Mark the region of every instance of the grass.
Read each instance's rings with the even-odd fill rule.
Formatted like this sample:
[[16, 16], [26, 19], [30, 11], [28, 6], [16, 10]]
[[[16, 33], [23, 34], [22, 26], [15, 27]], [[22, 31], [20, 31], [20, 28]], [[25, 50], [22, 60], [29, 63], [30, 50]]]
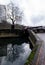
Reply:
[[33, 60], [38, 47], [38, 45], [35, 45], [37, 46], [33, 49], [26, 62], [24, 65], [30, 65], [32, 61]]

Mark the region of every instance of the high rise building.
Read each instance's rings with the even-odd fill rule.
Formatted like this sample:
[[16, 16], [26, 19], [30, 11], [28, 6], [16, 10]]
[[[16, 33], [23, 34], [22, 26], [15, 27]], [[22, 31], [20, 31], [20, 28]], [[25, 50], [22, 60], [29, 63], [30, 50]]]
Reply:
[[0, 5], [0, 23], [2, 20], [6, 20], [6, 6], [4, 5]]

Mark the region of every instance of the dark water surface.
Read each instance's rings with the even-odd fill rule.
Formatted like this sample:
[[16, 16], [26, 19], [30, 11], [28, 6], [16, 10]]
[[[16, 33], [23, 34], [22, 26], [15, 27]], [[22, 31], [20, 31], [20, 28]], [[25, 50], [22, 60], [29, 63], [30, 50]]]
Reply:
[[[24, 43], [20, 45], [14, 45], [12, 49], [12, 45], [11, 44], [7, 46], [7, 56], [0, 57], [0, 65], [24, 65], [24, 64], [26, 61], [28, 57], [31, 52], [31, 48], [30, 50], [29, 45], [30, 44]], [[13, 51], [14, 49], [14, 53]]]

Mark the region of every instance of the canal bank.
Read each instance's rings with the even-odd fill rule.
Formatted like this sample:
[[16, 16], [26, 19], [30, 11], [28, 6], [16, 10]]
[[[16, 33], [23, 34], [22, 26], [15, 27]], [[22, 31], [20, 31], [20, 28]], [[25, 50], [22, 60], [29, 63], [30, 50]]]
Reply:
[[38, 63], [38, 58], [40, 54], [40, 52], [42, 45], [43, 41], [36, 35], [35, 36], [37, 40], [36, 44], [28, 58], [25, 64], [23, 65], [37, 65]]
[[39, 51], [40, 49], [42, 44], [38, 44], [40, 45], [35, 45], [37, 46], [33, 49], [26, 62], [24, 65], [36, 65], [37, 57], [38, 59]]

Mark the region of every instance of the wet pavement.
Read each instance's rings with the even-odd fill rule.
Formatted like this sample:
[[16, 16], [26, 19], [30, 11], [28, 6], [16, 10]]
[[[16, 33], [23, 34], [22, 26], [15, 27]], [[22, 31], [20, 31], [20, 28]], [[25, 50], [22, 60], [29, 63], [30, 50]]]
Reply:
[[43, 41], [42, 45], [39, 51], [38, 56], [36, 63], [36, 65], [45, 65], [45, 34], [37, 34]]

